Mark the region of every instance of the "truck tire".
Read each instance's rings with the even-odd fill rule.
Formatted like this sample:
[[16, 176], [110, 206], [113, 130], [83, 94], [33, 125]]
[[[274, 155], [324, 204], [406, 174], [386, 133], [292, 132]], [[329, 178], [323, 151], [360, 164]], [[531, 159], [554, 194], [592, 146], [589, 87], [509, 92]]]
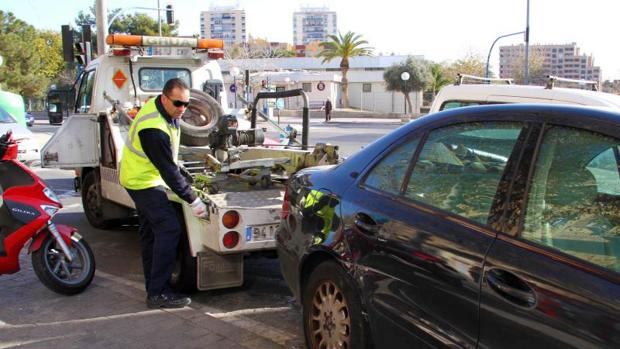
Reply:
[[192, 257], [188, 239], [188, 238], [182, 212], [179, 212], [178, 216], [180, 224], [182, 228], [181, 238], [179, 243], [176, 261], [174, 267], [170, 282], [171, 285], [174, 289], [184, 293], [193, 293], [197, 291], [197, 257]]
[[82, 201], [84, 212], [91, 226], [101, 229], [108, 229], [112, 227], [112, 220], [106, 219], [102, 205], [104, 199], [101, 194], [100, 185], [95, 171], [87, 173], [82, 182], [81, 190], [82, 194]]
[[182, 144], [188, 146], [201, 146], [208, 145], [209, 139], [209, 135], [215, 128], [220, 118], [223, 114], [223, 110], [220, 104], [211, 96], [199, 90], [191, 89], [190, 104], [180, 121], [181, 139]]

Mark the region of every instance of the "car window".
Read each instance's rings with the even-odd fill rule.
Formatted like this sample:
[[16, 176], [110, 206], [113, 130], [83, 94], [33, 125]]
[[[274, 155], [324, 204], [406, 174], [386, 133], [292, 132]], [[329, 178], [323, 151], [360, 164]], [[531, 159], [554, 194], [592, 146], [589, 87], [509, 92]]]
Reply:
[[178, 78], [184, 81], [189, 86], [191, 86], [191, 74], [188, 69], [180, 68], [143, 68], [139, 70], [139, 84], [141, 89], [147, 91], [161, 91], [167, 81], [174, 78]]
[[409, 180], [405, 194], [407, 198], [425, 203], [483, 224], [487, 223], [495, 194], [508, 160], [523, 127], [521, 123], [497, 122], [465, 124], [438, 129], [431, 132], [424, 145]]
[[87, 113], [90, 109], [94, 84], [95, 80], [95, 70], [85, 72], [80, 85], [75, 110], [78, 113]]
[[391, 152], [374, 167], [366, 178], [364, 184], [365, 186], [373, 188], [393, 194], [399, 194], [401, 186], [418, 143], [418, 138], [414, 138], [401, 145]]
[[528, 197], [522, 237], [528, 240], [551, 247], [595, 264], [620, 272], [620, 185], [618, 153], [619, 140], [599, 134], [571, 128], [553, 127], [546, 132], [536, 163]]
[[457, 108], [469, 106], [474, 106], [486, 104], [485, 102], [479, 101], [466, 101], [450, 100], [452, 101], [448, 101], [444, 102], [440, 108], [440, 110], [444, 110]]
[[0, 123], [17, 123], [17, 122], [8, 112], [1, 108], [0, 109]]

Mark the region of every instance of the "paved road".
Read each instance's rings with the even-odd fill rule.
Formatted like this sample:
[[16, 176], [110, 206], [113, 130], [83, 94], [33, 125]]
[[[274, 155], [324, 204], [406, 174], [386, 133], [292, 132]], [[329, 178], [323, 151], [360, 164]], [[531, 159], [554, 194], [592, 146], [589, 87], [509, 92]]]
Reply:
[[[200, 292], [194, 295], [192, 307], [226, 323], [236, 326], [262, 339], [286, 348], [302, 348], [301, 313], [281, 275], [277, 259], [261, 257], [249, 257], [245, 259], [244, 270], [245, 283], [242, 287], [216, 291]], [[35, 171], [45, 179], [61, 197], [65, 208], [55, 217], [57, 222], [76, 226], [92, 247], [97, 261], [98, 275], [103, 278], [103, 282], [117, 281], [132, 289], [134, 293], [143, 294], [143, 279], [141, 267], [137, 227], [128, 225], [116, 229], [104, 231], [90, 227], [85, 218], [79, 194], [73, 191], [73, 172], [53, 169], [39, 169]], [[346, 157], [362, 147], [400, 125], [397, 120], [359, 120], [337, 119], [327, 124], [313, 118], [311, 122], [310, 144], [317, 142], [327, 142], [341, 145], [341, 154]], [[39, 119], [32, 129], [37, 135], [42, 143], [59, 128]], [[298, 118], [282, 118], [281, 122], [296, 125], [301, 123]]]

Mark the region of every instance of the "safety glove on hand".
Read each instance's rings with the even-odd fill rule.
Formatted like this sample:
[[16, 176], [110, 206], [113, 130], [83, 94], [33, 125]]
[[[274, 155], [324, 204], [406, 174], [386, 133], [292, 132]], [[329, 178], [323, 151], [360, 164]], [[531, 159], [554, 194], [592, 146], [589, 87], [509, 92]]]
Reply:
[[207, 213], [207, 208], [203, 201], [198, 197], [190, 204], [193, 214], [197, 217], [201, 218], [205, 218]]

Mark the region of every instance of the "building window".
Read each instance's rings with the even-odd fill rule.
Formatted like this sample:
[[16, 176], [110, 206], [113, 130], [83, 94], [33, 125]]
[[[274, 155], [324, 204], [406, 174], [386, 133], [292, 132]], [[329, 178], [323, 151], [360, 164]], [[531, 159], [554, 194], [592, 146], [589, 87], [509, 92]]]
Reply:
[[308, 93], [312, 92], [312, 83], [302, 83], [302, 85], [303, 91]]
[[363, 84], [362, 88], [364, 93], [368, 93], [372, 92], [372, 84], [370, 83], [363, 83]]

